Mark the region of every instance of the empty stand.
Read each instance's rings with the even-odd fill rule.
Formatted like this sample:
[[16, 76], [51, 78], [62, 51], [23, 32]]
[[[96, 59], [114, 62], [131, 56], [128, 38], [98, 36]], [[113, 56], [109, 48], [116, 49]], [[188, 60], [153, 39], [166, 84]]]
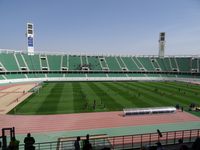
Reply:
[[21, 54], [22, 53], [16, 53], [15, 56], [16, 60], [18, 63], [20, 69], [23, 70], [29, 70], [25, 61]]
[[80, 56], [81, 58], [81, 64], [80, 69], [83, 70], [90, 70], [90, 63], [89, 65], [87, 57], [85, 54], [84, 56]]
[[198, 63], [198, 58], [192, 57], [191, 60], [191, 72], [199, 72]]
[[138, 59], [143, 65], [143, 67], [150, 71], [155, 71], [155, 69], [152, 64], [150, 59], [148, 58], [150, 57], [138, 57]]
[[137, 57], [132, 57], [132, 61], [137, 65], [139, 69], [143, 71], [147, 69], [144, 67], [144, 66]]
[[66, 55], [62, 55], [64, 56], [61, 56], [61, 62], [62, 66], [61, 70], [66, 70], [64, 71], [68, 70], [69, 66], [69, 58], [68, 57], [70, 56]]
[[[155, 59], [159, 65], [160, 69], [163, 71], [167, 71], [167, 68], [164, 61], [165, 61], [164, 58], [160, 58], [159, 57], [155, 58]], [[169, 70], [168, 69], [168, 71], [169, 71]]]
[[126, 65], [120, 56], [116, 57], [115, 57], [122, 71], [123, 70], [125, 71], [128, 70], [127, 66]]
[[199, 77], [200, 61], [199, 56], [183, 56], [185, 57], [177, 56], [169, 56], [161, 58], [154, 56], [100, 56], [74, 55], [50, 54], [40, 53], [42, 54], [29, 55], [23, 52], [7, 51], [0, 51], [0, 80], [8, 80], [8, 82], [14, 79], [25, 79], [40, 78], [46, 80], [49, 78], [73, 78], [79, 77], [83, 79], [87, 80], [91, 78], [103, 78], [120, 79], [120, 77], [126, 80], [134, 79], [138, 78], [149, 79], [156, 78], [154, 79], [163, 78], [195, 78]]
[[166, 69], [164, 70], [168, 71], [172, 71], [173, 69], [172, 70], [172, 65], [169, 57], [168, 57], [164, 58], [164, 59], [163, 63], [164, 61], [164, 65]]
[[109, 68], [111, 69], [109, 70], [121, 70], [121, 66], [120, 68], [119, 64], [115, 58], [116, 57], [108, 56], [110, 57], [105, 57], [107, 63]]
[[69, 70], [80, 70], [81, 62], [80, 56], [74, 55], [69, 55]]
[[128, 70], [131, 70], [138, 71], [141, 69], [139, 67], [131, 57], [121, 57], [121, 58], [125, 64]]
[[91, 70], [102, 70], [102, 68], [98, 57], [96, 56], [88, 56], [88, 62], [90, 65]]
[[14, 56], [14, 53], [0, 53], [0, 58], [1, 62], [6, 69], [6, 70], [11, 71], [16, 71], [20, 69], [18, 68], [16, 60]]
[[187, 71], [185, 72], [190, 71], [191, 65], [191, 60], [190, 62], [191, 58], [186, 58], [188, 57], [184, 58], [175, 58], [178, 65], [179, 70], [182, 71]]
[[99, 56], [99, 59], [102, 70], [109, 70], [109, 69], [108, 65], [104, 56]]
[[171, 67], [172, 69], [172, 71], [179, 71], [178, 65], [175, 57], [171, 57], [170, 59], [169, 57]]
[[61, 56], [59, 55], [47, 55], [47, 57], [50, 71], [51, 70], [60, 70], [61, 66]]
[[41, 68], [39, 56], [38, 54], [32, 55], [22, 54], [29, 69], [30, 70], [41, 70]]
[[48, 62], [47, 57], [46, 55], [40, 55], [40, 62], [42, 70], [49, 70], [49, 66]]
[[158, 62], [157, 63], [157, 59], [153, 58], [150, 58], [152, 65], [155, 69], [157, 71], [161, 71], [162, 70]]

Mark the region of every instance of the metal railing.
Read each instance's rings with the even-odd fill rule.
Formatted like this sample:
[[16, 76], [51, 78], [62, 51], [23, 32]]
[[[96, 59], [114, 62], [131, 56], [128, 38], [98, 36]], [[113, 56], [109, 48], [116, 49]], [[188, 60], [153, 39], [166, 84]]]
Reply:
[[[160, 136], [157, 132], [153, 133], [140, 134], [132, 135], [116, 136], [97, 138], [90, 139], [90, 143], [91, 143], [94, 150], [99, 150], [105, 147], [110, 148], [114, 150], [123, 149], [134, 149], [139, 148], [143, 146], [155, 146], [158, 141], [163, 145], [169, 145], [178, 144], [178, 139], [182, 139], [184, 143], [189, 143], [194, 142], [196, 138], [200, 136], [200, 129], [194, 129], [190, 130], [182, 130], [176, 131], [162, 132]], [[62, 140], [50, 142], [37, 143], [34, 145], [36, 150], [73, 150], [74, 148], [74, 139], [73, 141], [71, 137], [69, 140]], [[24, 145], [20, 145], [20, 149], [24, 149]]]

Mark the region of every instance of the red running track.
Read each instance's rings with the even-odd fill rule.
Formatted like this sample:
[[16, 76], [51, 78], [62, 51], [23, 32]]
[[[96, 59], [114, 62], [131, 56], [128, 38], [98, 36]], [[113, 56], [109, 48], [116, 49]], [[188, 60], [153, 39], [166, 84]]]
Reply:
[[16, 134], [25, 134], [28, 132], [34, 133], [45, 132], [62, 131], [81, 130], [92, 129], [107, 128], [120, 127], [133, 126], [148, 125], [152, 125], [170, 123], [177, 123], [193, 121], [200, 121], [200, 118], [197, 117], [185, 112], [178, 112], [171, 114], [149, 115], [145, 115], [133, 116], [123, 117], [121, 112], [110, 112], [88, 113], [74, 114], [52, 115], [39, 115], [35, 116], [17, 115], [0, 115], [0, 128], [7, 127], [16, 127]]

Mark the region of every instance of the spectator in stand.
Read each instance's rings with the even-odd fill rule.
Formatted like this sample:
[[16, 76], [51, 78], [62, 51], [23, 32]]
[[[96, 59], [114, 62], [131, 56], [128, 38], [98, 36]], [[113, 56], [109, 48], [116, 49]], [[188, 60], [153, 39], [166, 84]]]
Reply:
[[195, 141], [192, 146], [192, 150], [200, 150], [200, 138], [198, 137]]
[[74, 143], [75, 150], [80, 150], [80, 145], [79, 140], [80, 142], [80, 137], [79, 135]]
[[189, 150], [188, 146], [186, 145], [182, 145], [179, 150]]
[[86, 140], [83, 141], [83, 150], [92, 150], [92, 146], [90, 142], [89, 141], [89, 134], [86, 135]]
[[155, 150], [164, 150], [164, 149], [161, 143], [159, 142], [155, 143], [157, 144], [157, 149]]
[[25, 150], [35, 150], [35, 147], [32, 145], [35, 143], [35, 139], [32, 137], [31, 136], [30, 132], [29, 134], [28, 132], [27, 137], [24, 138], [25, 148], [24, 146]]
[[19, 150], [19, 144], [20, 142], [18, 140], [17, 141], [15, 137], [12, 137], [10, 143], [8, 147], [8, 150]]
[[142, 146], [140, 150], [147, 150], [147, 148], [143, 146]]

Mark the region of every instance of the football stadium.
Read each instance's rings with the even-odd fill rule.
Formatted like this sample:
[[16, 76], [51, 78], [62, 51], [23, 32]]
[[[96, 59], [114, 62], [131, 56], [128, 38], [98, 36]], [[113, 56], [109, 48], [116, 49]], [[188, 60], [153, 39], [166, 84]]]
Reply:
[[199, 55], [166, 55], [166, 38], [167, 32], [161, 31], [158, 35], [158, 55], [106, 54], [74, 54], [65, 52], [37, 51], [35, 48], [35, 31], [33, 22], [26, 23], [26, 40], [27, 48], [23, 50], [0, 48], [0, 149], [5, 150], [16, 150], [20, 149], [31, 150], [119, 150], [162, 150], [162, 148], [172, 150], [183, 150], [184, 147], [193, 150], [195, 146], [199, 144], [200, 130], [200, 59]]
[[[19, 139], [23, 139], [26, 133], [31, 132], [37, 140], [35, 144], [36, 149], [73, 149], [73, 143], [77, 136], [81, 136], [83, 140], [86, 134], [91, 134], [91, 142], [94, 149], [110, 148], [111, 149], [136, 149], [146, 145], [154, 145], [158, 140], [164, 145], [170, 145], [177, 144], [179, 139], [183, 138], [185, 143], [189, 143], [193, 142], [195, 138], [199, 136], [199, 125], [200, 121], [199, 117], [198, 109], [200, 93], [199, 79], [200, 59], [194, 56], [162, 56], [162, 51], [164, 51], [165, 33], [160, 33], [160, 56], [113, 56], [102, 55], [98, 56], [88, 55], [71, 55], [55, 53], [34, 53], [32, 45], [30, 45], [31, 51], [25, 52], [9, 50], [1, 50], [0, 57], [1, 100], [0, 111], [1, 115], [2, 139], [10, 137], [14, 133]], [[33, 24], [27, 23], [27, 30], [32, 30]], [[177, 108], [171, 112], [168, 108]], [[156, 130], [163, 132], [160, 136]], [[191, 105], [195, 105], [195, 112]]]

